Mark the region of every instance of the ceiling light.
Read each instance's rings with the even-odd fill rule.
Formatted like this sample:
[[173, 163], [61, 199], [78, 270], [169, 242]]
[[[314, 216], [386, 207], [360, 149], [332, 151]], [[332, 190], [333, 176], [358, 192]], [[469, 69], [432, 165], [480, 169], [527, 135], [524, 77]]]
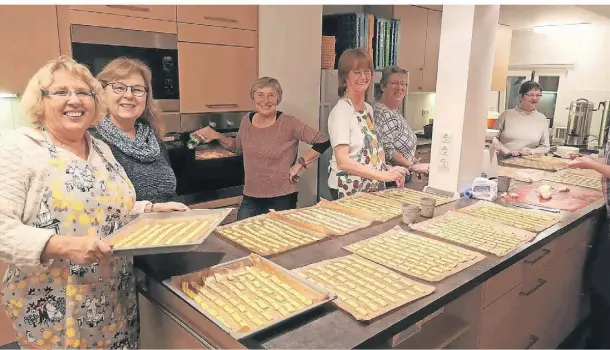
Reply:
[[534, 33], [541, 34], [547, 34], [545, 35], [554, 34], [564, 34], [573, 33], [581, 30], [590, 25], [590, 23], [578, 23], [574, 24], [550, 25], [535, 26], [533, 29]]

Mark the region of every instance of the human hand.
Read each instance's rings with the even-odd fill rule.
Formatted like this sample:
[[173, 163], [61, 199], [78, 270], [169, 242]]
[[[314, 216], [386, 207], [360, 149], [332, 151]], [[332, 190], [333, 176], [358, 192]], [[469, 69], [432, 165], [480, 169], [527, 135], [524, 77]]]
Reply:
[[583, 157], [583, 154], [579, 153], [570, 153], [569, 152], [568, 157], [573, 160], [580, 157]]
[[[112, 257], [112, 248], [107, 244], [101, 241], [96, 236], [83, 236], [81, 237], [66, 237], [64, 247], [65, 251], [62, 255], [72, 263], [80, 265], [88, 265], [99, 262], [106, 261]], [[51, 241], [55, 236], [50, 239], [48, 244], [53, 244]]]
[[426, 163], [416, 163], [418, 164], [414, 164], [411, 168], [411, 171], [415, 173], [422, 174], [429, 174], [430, 164]]
[[220, 134], [219, 133], [208, 126], [204, 128], [197, 130], [193, 132], [202, 142], [207, 143], [220, 138]]
[[392, 170], [400, 173], [404, 175], [405, 176], [411, 173], [410, 172], [406, 167], [400, 166], [393, 166], [388, 164], [387, 167], [388, 171], [390, 171]]
[[406, 173], [404, 172], [405, 168], [399, 167], [391, 167], [388, 171], [383, 171], [381, 176], [380, 181], [389, 182], [395, 182], [398, 184], [402, 183], [404, 184]]
[[296, 184], [300, 179], [299, 175], [300, 173], [303, 169], [301, 164], [297, 163], [298, 164], [294, 164], [289, 170], [289, 179], [291, 183]]
[[532, 155], [531, 154], [533, 153], [532, 150], [526, 147], [519, 150], [519, 154], [522, 156]]
[[587, 169], [591, 169], [595, 163], [595, 162], [592, 158], [588, 157], [581, 156], [567, 163], [570, 168]]
[[156, 203], [152, 205], [151, 210], [153, 212], [166, 212], [181, 211], [181, 212], [190, 210], [187, 206], [181, 203], [175, 202], [168, 202], [164, 203]]

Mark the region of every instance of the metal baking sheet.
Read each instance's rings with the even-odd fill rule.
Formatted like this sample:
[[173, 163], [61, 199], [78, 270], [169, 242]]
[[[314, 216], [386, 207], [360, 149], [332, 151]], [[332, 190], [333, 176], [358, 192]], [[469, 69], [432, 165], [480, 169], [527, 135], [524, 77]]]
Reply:
[[[384, 222], [402, 215], [402, 204], [397, 201], [368, 193], [360, 192], [353, 195], [332, 201], [322, 200], [319, 205], [338, 211], [361, 218], [362, 219], [374, 222]], [[389, 209], [391, 213], [385, 213], [381, 212], [377, 209], [372, 208], [370, 204], [374, 204], [385, 209]], [[352, 204], [355, 201], [360, 201], [362, 200], [369, 201], [369, 205], [361, 202], [360, 206]], [[349, 207], [344, 204], [349, 204]]]
[[131, 256], [185, 252], [193, 250], [203, 243], [204, 241], [214, 230], [231, 212], [233, 208], [225, 208], [221, 209], [198, 209], [182, 212], [152, 213], [142, 214], [112, 234], [102, 240], [110, 245], [115, 244], [131, 234], [139, 227], [149, 222], [153, 222], [159, 220], [169, 220], [177, 222], [184, 220], [188, 221], [205, 216], [216, 216], [215, 220], [209, 225], [205, 233], [202, 234], [197, 241], [179, 244], [153, 245], [149, 245], [134, 247], [121, 247], [113, 248], [113, 256]]
[[[219, 327], [232, 336], [237, 340], [246, 338], [275, 326], [335, 300], [337, 295], [302, 278], [296, 274], [256, 254], [249, 254], [251, 255], [196, 272], [180, 276], [176, 276], [162, 282], [166, 286], [190, 305], [213, 322]], [[306, 291], [307, 294], [316, 296], [310, 299], [312, 304], [281, 318], [274, 319], [269, 323], [245, 332], [235, 332], [207, 311], [182, 291], [181, 283], [188, 282], [198, 281], [202, 283], [205, 278], [214, 278], [215, 274], [226, 274], [230, 271], [236, 274], [247, 266], [255, 266], [260, 267], [283, 282], [291, 286], [296, 286], [301, 292]]]

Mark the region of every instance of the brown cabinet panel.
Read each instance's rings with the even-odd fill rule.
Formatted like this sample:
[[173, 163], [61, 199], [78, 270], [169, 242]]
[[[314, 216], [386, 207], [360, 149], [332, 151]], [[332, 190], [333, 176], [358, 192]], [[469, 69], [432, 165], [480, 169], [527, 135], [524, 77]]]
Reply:
[[178, 41], [182, 41], [196, 43], [217, 44], [248, 47], [258, 47], [258, 32], [235, 29], [193, 24], [182, 23], [178, 23]]
[[117, 15], [142, 18], [151, 19], [172, 21], [176, 21], [176, 6], [164, 5], [121, 5], [117, 4], [115, 5], [71, 5], [68, 7], [72, 10], [84, 11]]
[[0, 46], [4, 51], [0, 58], [0, 93], [12, 93], [21, 94], [34, 73], [51, 59], [58, 59], [60, 52], [56, 6], [39, 5], [35, 6], [25, 6], [3, 5], [0, 8]]
[[225, 5], [177, 5], [177, 22], [200, 24], [223, 27], [253, 30], [258, 30], [258, 6], [254, 5], [241, 5], [237, 6]]
[[157, 20], [142, 18], [126, 18], [125, 16], [76, 10], [70, 10], [70, 24], [76, 24], [103, 27], [136, 30], [174, 34], [177, 32], [176, 26], [176, 22]]
[[422, 86], [422, 91], [427, 92], [436, 92], [436, 86], [438, 67], [441, 26], [442, 12], [431, 10], [427, 10], [427, 23], [426, 40], [425, 55], [423, 75]]
[[492, 77], [491, 88], [492, 91], [502, 91], [506, 90], [506, 82], [508, 71], [512, 34], [512, 28], [504, 25], [498, 25], [496, 31], [496, 39]]
[[410, 79], [411, 91], [422, 91], [423, 87], [422, 85], [423, 69], [425, 61], [426, 41], [427, 13], [428, 9], [413, 6], [403, 5], [396, 5], [394, 8], [394, 17], [401, 20], [398, 58], [398, 65], [410, 72]]
[[249, 95], [250, 87], [257, 77], [257, 49], [248, 48], [191, 43], [178, 42], [179, 59], [180, 89], [181, 93], [180, 104], [180, 113], [222, 112], [251, 110], [253, 106]]

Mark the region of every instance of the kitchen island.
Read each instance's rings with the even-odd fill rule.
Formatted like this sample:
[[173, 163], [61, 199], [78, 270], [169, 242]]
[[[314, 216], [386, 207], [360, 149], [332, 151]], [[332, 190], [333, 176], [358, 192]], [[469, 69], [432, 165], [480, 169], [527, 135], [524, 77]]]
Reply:
[[[565, 213], [562, 221], [537, 235], [535, 239], [502, 258], [486, 255], [486, 259], [433, 285], [437, 288], [432, 294], [381, 316], [368, 323], [357, 322], [352, 316], [331, 304], [315, 310], [249, 338], [238, 342], [165, 287], [160, 282], [170, 277], [191, 272], [246, 256], [250, 252], [214, 234], [194, 252], [139, 258], [137, 264], [140, 271], [142, 347], [180, 347], [298, 349], [309, 348], [334, 349], [369, 348], [443, 348], [554, 348], [588, 315], [586, 291], [583, 287], [583, 274], [585, 262], [596, 227], [605, 212], [602, 199], [576, 212]], [[330, 238], [305, 247], [274, 256], [269, 259], [289, 270], [321, 261], [350, 254], [341, 247], [382, 233], [398, 225], [405, 227], [397, 218], [343, 236]], [[473, 204], [474, 200], [463, 199], [436, 208], [435, 217], [449, 210]], [[419, 327], [421, 322], [439, 310], [443, 312]]]

